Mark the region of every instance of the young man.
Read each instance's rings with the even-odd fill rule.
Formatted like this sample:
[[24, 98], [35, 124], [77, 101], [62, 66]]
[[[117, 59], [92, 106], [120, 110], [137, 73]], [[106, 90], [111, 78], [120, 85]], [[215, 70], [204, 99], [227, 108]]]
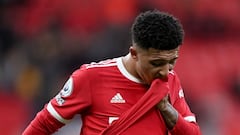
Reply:
[[51, 134], [68, 122], [77, 114], [81, 114], [82, 123], [81, 135], [115, 135], [119, 134], [124, 135], [165, 135], [169, 134], [174, 135], [200, 135], [201, 133], [194, 114], [190, 110], [184, 98], [183, 91], [176, 73], [173, 68], [179, 55], [179, 50], [183, 40], [184, 32], [180, 22], [174, 17], [166, 13], [155, 10], [141, 13], [135, 20], [132, 26], [132, 45], [129, 49], [129, 53], [125, 56], [95, 63], [87, 64], [83, 65], [71, 75], [61, 91], [47, 104], [43, 110], [39, 112], [35, 118], [25, 130], [23, 135], [46, 135]]

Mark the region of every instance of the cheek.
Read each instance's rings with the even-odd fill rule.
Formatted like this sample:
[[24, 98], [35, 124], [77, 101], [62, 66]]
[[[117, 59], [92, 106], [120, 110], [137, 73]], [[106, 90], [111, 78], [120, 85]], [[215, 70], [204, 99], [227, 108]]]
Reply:
[[147, 65], [143, 63], [139, 63], [138, 66], [138, 70], [143, 73], [148, 73], [149, 71], [149, 69]]
[[155, 69], [150, 66], [146, 64], [141, 64], [143, 65], [139, 65], [139, 70], [137, 71], [141, 73], [138, 74], [141, 74], [139, 75], [145, 79], [143, 80], [152, 81], [156, 73], [156, 71], [154, 70]]
[[148, 69], [147, 68], [144, 64], [139, 63], [136, 65], [136, 69], [139, 76], [143, 79], [145, 79], [148, 73]]

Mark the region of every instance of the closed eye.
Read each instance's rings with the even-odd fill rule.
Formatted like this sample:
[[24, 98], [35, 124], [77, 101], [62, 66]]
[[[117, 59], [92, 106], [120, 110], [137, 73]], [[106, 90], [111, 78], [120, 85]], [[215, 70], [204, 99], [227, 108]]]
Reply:
[[168, 63], [165, 61], [151, 61], [150, 64], [156, 67], [164, 66], [164, 65]]
[[173, 59], [168, 61], [166, 60], [167, 61], [163, 60], [158, 60], [150, 61], [150, 64], [154, 66], [154, 67], [158, 67], [163, 66], [167, 64], [169, 64], [174, 65], [176, 62], [177, 58], [175, 58]]

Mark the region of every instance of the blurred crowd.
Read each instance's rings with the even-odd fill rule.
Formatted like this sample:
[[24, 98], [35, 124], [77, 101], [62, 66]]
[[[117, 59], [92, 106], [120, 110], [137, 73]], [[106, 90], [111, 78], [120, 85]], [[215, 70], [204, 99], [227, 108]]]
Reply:
[[187, 100], [193, 111], [197, 116], [203, 135], [239, 135], [240, 133], [238, 112], [240, 111], [240, 62], [239, 58], [240, 44], [240, 18], [238, 14], [240, 11], [240, 0], [220, 0], [216, 1], [206, 0], [104, 0], [0, 0], [0, 104], [1, 108], [0, 115], [0, 128], [1, 134], [8, 135], [20, 135], [22, 131], [36, 114], [61, 88], [71, 73], [85, 63], [120, 56], [126, 54], [131, 43], [130, 30], [131, 25], [136, 15], [141, 12], [150, 9], [157, 9], [168, 12], [179, 18], [182, 23], [185, 30], [185, 39], [176, 68], [183, 86]]

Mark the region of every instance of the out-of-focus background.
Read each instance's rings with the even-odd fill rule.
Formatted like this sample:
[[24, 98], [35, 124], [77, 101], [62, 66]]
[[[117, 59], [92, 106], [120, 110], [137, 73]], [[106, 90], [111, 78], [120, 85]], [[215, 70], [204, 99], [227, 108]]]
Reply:
[[[23, 130], [36, 114], [61, 88], [71, 73], [82, 65], [81, 64], [119, 56], [127, 54], [130, 43], [130, 28], [135, 16], [142, 11], [154, 8], [168, 12], [174, 15], [181, 20], [186, 34], [185, 39], [178, 62], [175, 68], [182, 82], [186, 98], [193, 111], [197, 116], [203, 135], [240, 135], [240, 118], [239, 114], [240, 110], [240, 37], [240, 0], [220, 0], [216, 1], [210, 0], [104, 0], [0, 0], [0, 122], [0, 133], [4, 135], [20, 135]], [[79, 120], [74, 120], [70, 124], [59, 131], [55, 135], [66, 134], [78, 135], [80, 124]]]

